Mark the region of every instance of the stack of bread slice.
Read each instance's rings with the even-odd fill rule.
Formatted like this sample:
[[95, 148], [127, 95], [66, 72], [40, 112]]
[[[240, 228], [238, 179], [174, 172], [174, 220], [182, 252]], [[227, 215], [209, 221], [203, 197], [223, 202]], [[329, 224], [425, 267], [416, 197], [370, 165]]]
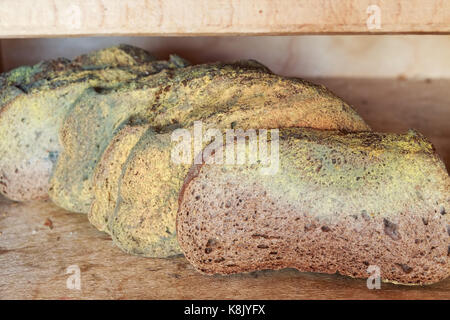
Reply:
[[172, 63], [159, 61], [142, 49], [121, 45], [121, 46], [109, 48], [78, 57], [72, 61], [61, 59], [43, 62], [31, 67], [20, 67], [2, 75], [0, 81], [0, 192], [7, 197], [19, 201], [46, 198], [48, 194], [50, 175], [62, 149], [58, 136], [67, 113], [78, 100], [88, 93], [90, 88], [111, 88], [129, 81], [134, 81], [149, 74], [159, 72], [162, 68], [171, 67]]
[[[385, 281], [412, 284], [432, 283], [448, 277], [450, 270], [450, 217], [450, 180], [444, 166], [429, 142], [414, 131], [401, 135], [374, 133], [353, 108], [325, 88], [303, 80], [275, 75], [264, 66], [252, 60], [191, 66], [183, 59], [173, 55], [168, 61], [158, 61], [141, 49], [123, 45], [88, 54], [71, 61], [63, 59], [13, 71], [0, 77], [0, 193], [14, 200], [40, 199], [49, 195], [55, 204], [70, 211], [85, 213], [96, 228], [110, 234], [115, 244], [126, 252], [147, 257], [167, 257], [182, 253], [201, 272], [210, 274], [243, 272], [291, 267], [304, 271], [340, 273], [354, 277], [368, 277], [367, 266], [378, 266]], [[188, 163], [175, 163], [172, 157], [177, 144], [172, 133], [180, 129], [192, 132], [198, 123], [221, 134], [231, 130], [279, 130], [279, 169], [270, 175], [261, 175], [261, 164], [213, 164], [201, 150], [210, 148], [217, 138], [205, 138]], [[247, 146], [246, 156], [255, 152]]]

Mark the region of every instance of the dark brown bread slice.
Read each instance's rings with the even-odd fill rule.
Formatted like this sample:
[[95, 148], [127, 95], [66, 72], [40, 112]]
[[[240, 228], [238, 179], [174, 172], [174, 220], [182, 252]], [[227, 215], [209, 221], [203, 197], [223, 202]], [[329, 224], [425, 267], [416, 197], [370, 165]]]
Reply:
[[340, 274], [361, 278], [368, 278], [368, 265], [379, 266], [383, 281], [407, 284], [429, 284], [445, 279], [450, 273], [450, 179], [443, 164], [428, 141], [413, 131], [405, 135], [370, 133], [345, 133], [300, 129], [280, 130], [280, 169], [275, 175], [262, 175], [259, 170], [260, 165], [193, 165], [180, 193], [177, 220], [177, 235], [179, 244], [187, 258], [198, 271], [208, 274], [226, 274], [267, 269], [296, 268], [303, 271]]

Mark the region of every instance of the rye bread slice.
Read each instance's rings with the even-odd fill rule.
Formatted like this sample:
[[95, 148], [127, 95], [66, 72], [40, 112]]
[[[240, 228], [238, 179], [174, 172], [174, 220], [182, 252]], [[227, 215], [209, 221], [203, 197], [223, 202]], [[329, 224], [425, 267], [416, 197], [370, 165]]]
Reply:
[[55, 168], [51, 181], [50, 197], [58, 205], [70, 211], [88, 213], [93, 200], [92, 185], [92, 175], [94, 168], [119, 125], [131, 117], [144, 119], [157, 130], [168, 126], [189, 127], [197, 120], [207, 119], [219, 128], [242, 127], [246, 126], [255, 128], [266, 127], [295, 127], [299, 126], [352, 131], [365, 131], [370, 129], [351, 107], [322, 86], [318, 86], [299, 79], [287, 78], [271, 74], [264, 66], [252, 61], [230, 64], [219, 63], [166, 70], [135, 82], [125, 84], [112, 90], [89, 90], [69, 112], [64, 122], [60, 136], [65, 149]]
[[[124, 60], [120, 66], [114, 59], [115, 56], [128, 56], [118, 47], [113, 47], [91, 53], [73, 63], [66, 59], [59, 59], [40, 63], [31, 67], [21, 67], [2, 75], [2, 86], [0, 90], [0, 162], [0, 193], [13, 200], [21, 201], [46, 198], [48, 193], [50, 173], [61, 149], [58, 137], [58, 132], [67, 111], [70, 107], [83, 93], [85, 89], [91, 86], [107, 87], [116, 85], [120, 82], [134, 79], [160, 69], [159, 63], [154, 67], [148, 64], [137, 65], [138, 62], [152, 59], [150, 55], [141, 52], [139, 56], [135, 54], [136, 60], [130, 58], [126, 61], [132, 65], [124, 68]], [[127, 53], [132, 49], [126, 46]], [[110, 62], [116, 67], [109, 67]]]
[[[126, 252], [149, 257], [164, 257], [181, 253], [180, 249], [175, 239], [175, 223], [178, 194], [189, 166], [185, 165], [176, 165], [171, 160], [171, 152], [174, 146], [169, 133], [161, 133], [161, 131], [170, 131], [170, 128], [159, 128], [158, 133], [152, 127], [141, 139], [132, 150], [127, 160], [123, 166], [123, 173], [119, 180], [119, 193], [114, 213], [103, 215], [109, 218], [106, 229], [112, 236], [114, 243]], [[209, 118], [201, 119], [207, 127], [223, 129], [235, 127], [241, 109], [235, 108], [222, 117], [218, 118], [214, 114]], [[254, 125], [267, 126], [273, 126], [271, 114], [261, 116], [256, 108], [254, 114], [244, 118], [238, 122], [242, 128], [247, 129]], [[111, 208], [111, 200], [106, 207]], [[112, 196], [112, 201], [116, 200]]]
[[431, 144], [420, 135], [412, 131], [405, 135], [372, 133], [347, 133], [302, 129], [280, 130], [279, 147], [280, 168], [275, 175], [262, 175], [259, 169], [262, 165], [193, 165], [180, 193], [177, 226], [178, 241], [186, 257], [198, 271], [207, 274], [227, 274], [267, 269], [295, 268], [301, 271], [341, 274], [359, 278], [367, 278], [369, 265], [379, 266], [383, 281], [406, 284], [429, 284], [445, 279], [450, 273], [450, 218], [448, 213], [450, 206], [450, 179], [442, 162], [436, 154]]
[[129, 123], [124, 126], [114, 137], [109, 144], [102, 156], [94, 171], [93, 178], [93, 188], [94, 200], [91, 208], [88, 214], [89, 222], [101, 231], [109, 232], [108, 225], [109, 217], [114, 211], [117, 199], [118, 187], [118, 182], [122, 171], [122, 167], [133, 147], [139, 140], [142, 135], [148, 128], [148, 124], [139, 124]]

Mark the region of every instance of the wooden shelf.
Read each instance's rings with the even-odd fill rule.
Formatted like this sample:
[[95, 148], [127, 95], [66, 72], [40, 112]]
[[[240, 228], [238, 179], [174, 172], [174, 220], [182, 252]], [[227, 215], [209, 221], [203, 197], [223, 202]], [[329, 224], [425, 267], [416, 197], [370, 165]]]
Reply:
[[[183, 257], [164, 259], [152, 259], [128, 255], [113, 246], [109, 236], [96, 230], [88, 221], [86, 215], [70, 213], [57, 208], [49, 202], [42, 202], [23, 204], [1, 201], [0, 206], [0, 226], [2, 234], [0, 238], [0, 298], [5, 299], [450, 299], [450, 278], [440, 283], [424, 287], [383, 284], [380, 290], [367, 290], [366, 281], [335, 275], [304, 273], [289, 269], [278, 271], [265, 271], [229, 276], [205, 276], [197, 273]], [[81, 291], [66, 288], [66, 281], [70, 275], [65, 272], [70, 265], [78, 265], [81, 272]], [[53, 230], [43, 224], [49, 218], [53, 225]]]
[[[373, 33], [384, 34], [427, 33], [450, 34], [450, 2], [437, 0], [370, 0], [225, 0], [88, 0], [1, 0], [0, 5], [0, 38], [56, 37], [114, 35], [267, 35], [322, 34], [362, 34]], [[367, 23], [369, 16], [375, 12], [367, 8], [372, 5], [377, 5], [380, 10], [380, 29], [369, 29]]]
[[[267, 271], [229, 276], [204, 276], [196, 272], [183, 257], [164, 259], [151, 259], [128, 255], [113, 246], [109, 236], [96, 230], [88, 221], [86, 215], [75, 214], [59, 209], [49, 202], [42, 202], [19, 204], [2, 199], [0, 205], [0, 298], [5, 299], [80, 299], [106, 298], [110, 299], [329, 299], [450, 299], [450, 278], [436, 284], [424, 287], [383, 284], [381, 290], [367, 290], [365, 281], [336, 275], [301, 273], [295, 270]], [[433, 142], [449, 168], [450, 164], [450, 128], [447, 123], [450, 118], [450, 80], [416, 81], [397, 79], [315, 79], [315, 82], [323, 83], [352, 104], [375, 130], [401, 132], [411, 127], [417, 128]], [[81, 272], [81, 291], [66, 289], [67, 278], [66, 269], [72, 265], [79, 265]], [[52, 229], [43, 224], [49, 218], [53, 225]]]

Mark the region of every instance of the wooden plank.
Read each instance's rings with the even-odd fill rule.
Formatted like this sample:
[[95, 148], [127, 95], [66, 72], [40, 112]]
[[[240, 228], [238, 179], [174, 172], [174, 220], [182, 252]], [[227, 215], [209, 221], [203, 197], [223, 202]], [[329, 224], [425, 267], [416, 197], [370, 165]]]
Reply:
[[[450, 299], [450, 278], [437, 284], [424, 287], [382, 284], [380, 290], [368, 290], [364, 280], [352, 279], [337, 275], [302, 273], [289, 269], [278, 271], [266, 271], [228, 276], [207, 276], [197, 273], [183, 257], [164, 259], [152, 259], [127, 255], [112, 245], [110, 238], [89, 224], [86, 215], [70, 213], [57, 208], [49, 202], [21, 204], [3, 201], [0, 206], [0, 299], [181, 299]], [[67, 274], [67, 267], [77, 265], [80, 269], [81, 283], [80, 290], [68, 289], [66, 283], [71, 274]], [[52, 221], [52, 229], [45, 225], [48, 218]]]
[[[109, 236], [98, 231], [90, 225], [85, 215], [69, 213], [56, 207], [48, 202], [40, 202], [19, 204], [0, 199], [0, 299], [92, 299], [96, 298], [113, 299], [328, 299], [450, 299], [450, 278], [436, 284], [423, 287], [382, 284], [381, 290], [367, 290], [366, 281], [335, 275], [304, 273], [289, 269], [278, 271], [267, 271], [228, 276], [207, 276], [198, 274], [182, 256], [166, 259], [151, 259], [128, 255], [113, 246]], [[356, 79], [315, 79], [316, 82], [325, 84], [352, 104], [375, 130], [402, 132], [414, 126], [431, 140], [450, 168], [450, 128], [447, 123], [450, 118], [450, 80]], [[81, 291], [67, 289], [66, 282], [71, 274], [65, 274], [70, 265], [78, 265], [81, 273]], [[45, 224], [47, 219], [51, 220], [52, 229]]]
[[98, 35], [234, 35], [238, 34], [253, 35], [330, 34], [405, 33], [435, 33], [446, 34], [450, 33], [450, 2], [437, 0], [249, 0], [88, 0], [1, 0], [0, 5], [0, 37], [7, 38], [32, 37], [52, 37]]

